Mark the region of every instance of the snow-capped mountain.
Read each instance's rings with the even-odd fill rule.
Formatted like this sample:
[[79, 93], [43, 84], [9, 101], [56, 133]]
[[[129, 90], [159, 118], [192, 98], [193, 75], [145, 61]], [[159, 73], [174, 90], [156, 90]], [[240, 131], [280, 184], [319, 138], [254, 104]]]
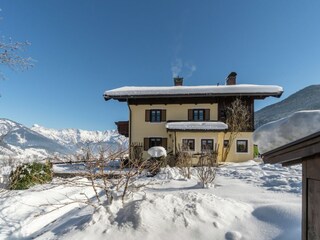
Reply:
[[320, 85], [311, 85], [291, 95], [285, 99], [277, 103], [268, 106], [260, 110], [255, 113], [255, 129], [265, 124], [288, 116], [298, 111], [305, 110], [320, 110]]
[[95, 145], [108, 146], [108, 148], [115, 148], [121, 146], [127, 146], [127, 138], [120, 135], [114, 130], [102, 132], [100, 131], [89, 131], [74, 129], [65, 129], [59, 130], [51, 129], [35, 125], [31, 128], [29, 128], [19, 123], [6, 119], [0, 119], [0, 156], [31, 157], [45, 157], [55, 155], [64, 155], [73, 154], [80, 150], [83, 146], [95, 144]]
[[127, 138], [121, 135], [115, 130], [107, 130], [103, 132], [101, 131], [91, 131], [76, 129], [62, 129], [60, 130], [47, 128], [34, 124], [31, 129], [32, 130], [62, 145], [67, 147], [70, 151], [76, 151], [80, 148], [88, 144], [94, 144], [103, 145], [107, 144], [111, 147], [123, 146], [127, 146]]

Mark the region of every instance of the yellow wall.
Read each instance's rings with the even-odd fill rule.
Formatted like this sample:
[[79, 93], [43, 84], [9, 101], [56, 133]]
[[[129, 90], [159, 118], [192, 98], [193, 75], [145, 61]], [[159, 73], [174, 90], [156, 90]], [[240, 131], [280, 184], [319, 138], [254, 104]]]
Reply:
[[[194, 153], [201, 153], [201, 139], [212, 139], [214, 140], [214, 144], [218, 143], [218, 132], [188, 132], [185, 131], [181, 132], [176, 132], [176, 136], [177, 148], [180, 144], [180, 148], [182, 145], [182, 140], [185, 139], [194, 139], [195, 141], [195, 151], [191, 152]], [[174, 133], [171, 134], [174, 136]]]
[[[219, 151], [218, 156], [218, 161], [221, 162], [223, 146], [224, 139], [228, 139], [228, 133], [224, 134], [223, 132], [188, 132], [184, 131], [182, 132], [176, 132], [176, 140], [177, 146], [182, 144], [182, 139], [195, 139], [195, 151], [190, 152], [194, 154], [201, 153], [201, 139], [214, 139], [214, 144], [218, 144], [217, 145]], [[243, 132], [238, 135], [232, 144], [226, 162], [241, 162], [253, 159], [253, 150], [252, 133], [248, 132]], [[236, 140], [248, 140], [248, 153], [236, 153]], [[174, 133], [172, 133], [172, 137], [174, 140]], [[171, 146], [174, 147], [174, 145]]]
[[210, 120], [217, 120], [217, 116], [218, 112], [217, 108], [217, 104], [182, 104], [184, 105], [176, 104], [171, 104], [169, 105], [129, 105], [131, 112], [131, 132], [132, 142], [143, 142], [143, 138], [148, 137], [168, 137], [168, 135], [165, 126], [166, 122], [157, 123], [145, 122], [145, 110], [152, 109], [166, 109], [166, 121], [174, 120], [181, 120], [188, 121], [188, 109], [210, 109]]
[[[166, 122], [155, 123], [145, 122], [145, 110], [156, 109], [166, 109], [166, 121], [188, 121], [188, 109], [210, 109], [210, 120], [217, 121], [218, 117], [218, 108], [217, 104], [169, 104], [167, 105], [129, 105], [131, 112], [131, 131], [130, 133], [131, 143], [144, 143], [144, 138], [155, 137], [167, 138], [168, 147], [167, 152], [170, 152], [174, 150], [175, 138], [174, 132], [168, 132], [165, 126]], [[224, 133], [220, 132], [176, 132], [176, 136], [177, 146], [182, 144], [182, 138], [195, 139], [195, 153], [201, 151], [201, 139], [214, 139], [214, 143], [218, 143], [220, 152], [222, 150]], [[227, 161], [245, 161], [253, 158], [253, 152], [252, 133], [242, 133], [238, 137], [238, 139], [244, 139], [248, 140], [249, 152], [247, 153], [236, 153], [236, 147], [234, 143], [232, 146]], [[147, 152], [144, 152], [143, 158], [148, 158]]]
[[[241, 162], [253, 159], [253, 155], [254, 155], [253, 149], [252, 132], [242, 132], [237, 135], [235, 140], [234, 141], [231, 145], [230, 151], [227, 158], [226, 162]], [[236, 150], [236, 144], [237, 140], [248, 140], [248, 152], [246, 153], [237, 153]], [[228, 133], [226, 134], [222, 133], [219, 133], [219, 138], [218, 142], [219, 146], [219, 152], [218, 161], [220, 162], [221, 160], [224, 140], [228, 140]]]

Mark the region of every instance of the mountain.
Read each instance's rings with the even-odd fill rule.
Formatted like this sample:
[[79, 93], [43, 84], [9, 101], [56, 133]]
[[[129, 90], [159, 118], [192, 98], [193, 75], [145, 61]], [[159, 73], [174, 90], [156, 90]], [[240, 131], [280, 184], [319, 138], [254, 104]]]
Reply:
[[295, 112], [303, 110], [320, 110], [320, 85], [311, 85], [291, 95], [285, 99], [279, 102], [266, 107], [260, 110], [255, 113], [255, 129], [269, 122], [277, 120], [286, 117]]
[[103, 132], [101, 131], [91, 131], [76, 129], [61, 129], [61, 130], [46, 128], [36, 124], [30, 129], [60, 144], [67, 147], [70, 151], [74, 152], [77, 151], [83, 147], [94, 144], [96, 146], [104, 146], [108, 145], [108, 148], [114, 149], [120, 146], [127, 146], [128, 142], [127, 138], [121, 135], [115, 130], [107, 130]]
[[80, 151], [82, 147], [90, 145], [99, 146], [108, 146], [109, 149], [114, 149], [120, 146], [127, 146], [127, 138], [120, 135], [114, 130], [102, 132], [103, 131], [90, 131], [75, 129], [63, 129], [61, 130], [51, 129], [35, 125], [31, 128], [29, 128], [21, 124], [8, 119], [0, 119], [0, 156], [27, 157], [36, 157], [41, 158], [56, 155], [65, 155], [74, 154]]

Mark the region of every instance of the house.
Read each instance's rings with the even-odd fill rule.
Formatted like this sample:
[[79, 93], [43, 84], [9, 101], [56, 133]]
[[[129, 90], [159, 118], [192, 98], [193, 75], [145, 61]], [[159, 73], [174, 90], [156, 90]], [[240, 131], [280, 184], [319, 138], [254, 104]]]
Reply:
[[302, 239], [305, 240], [310, 239], [308, 240], [320, 239], [320, 210], [319, 210], [320, 194], [320, 132], [315, 133], [275, 149], [263, 154], [263, 159], [265, 163], [275, 164], [276, 163], [280, 163], [284, 166], [288, 166], [302, 163]]
[[147, 150], [151, 147], [156, 146], [162, 146], [167, 150], [168, 154], [174, 154], [181, 148], [187, 147], [190, 152], [196, 160], [203, 149], [213, 149], [216, 145], [218, 149], [218, 161], [221, 161], [221, 153], [228, 144], [227, 137], [229, 133], [226, 121], [226, 112], [228, 108], [235, 99], [240, 98], [247, 108], [250, 114], [249, 127], [243, 129], [232, 144], [230, 150], [227, 161], [245, 161], [253, 158], [253, 152], [252, 133], [254, 130], [254, 101], [257, 99], [263, 99], [270, 96], [276, 97], [280, 97], [283, 91], [282, 87], [270, 85], [257, 85], [237, 84], [236, 79], [237, 73], [231, 72], [226, 80], [226, 85], [192, 86], [183, 86], [183, 78], [178, 77], [174, 78], [174, 85], [166, 87], [123, 87], [106, 91], [104, 97], [106, 101], [112, 99], [127, 103], [129, 110], [129, 121], [121, 121], [117, 123], [119, 133], [129, 137], [129, 144], [137, 143], [143, 145], [144, 152], [143, 157], [148, 158]]

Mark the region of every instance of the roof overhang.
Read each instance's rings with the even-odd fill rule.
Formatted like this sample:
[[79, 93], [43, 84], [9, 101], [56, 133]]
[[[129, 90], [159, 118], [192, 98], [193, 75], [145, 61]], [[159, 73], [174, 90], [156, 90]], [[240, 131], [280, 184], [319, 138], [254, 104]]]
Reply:
[[272, 164], [279, 163], [283, 165], [292, 165], [300, 163], [305, 160], [312, 158], [316, 155], [320, 155], [320, 131], [303, 138], [302, 138], [290, 143], [275, 149], [263, 154], [263, 162]]
[[276, 97], [280, 98], [283, 92], [283, 88], [279, 86], [269, 85], [250, 85], [242, 84], [244, 85], [208, 86], [186, 86], [158, 87], [124, 87], [111, 90], [104, 92], [104, 99], [107, 101], [113, 99], [120, 101], [127, 101], [130, 99], [143, 99], [166, 98], [191, 98], [214, 97], [234, 96], [236, 97], [247, 96], [251, 96], [257, 99], [263, 99], [270, 96]]

